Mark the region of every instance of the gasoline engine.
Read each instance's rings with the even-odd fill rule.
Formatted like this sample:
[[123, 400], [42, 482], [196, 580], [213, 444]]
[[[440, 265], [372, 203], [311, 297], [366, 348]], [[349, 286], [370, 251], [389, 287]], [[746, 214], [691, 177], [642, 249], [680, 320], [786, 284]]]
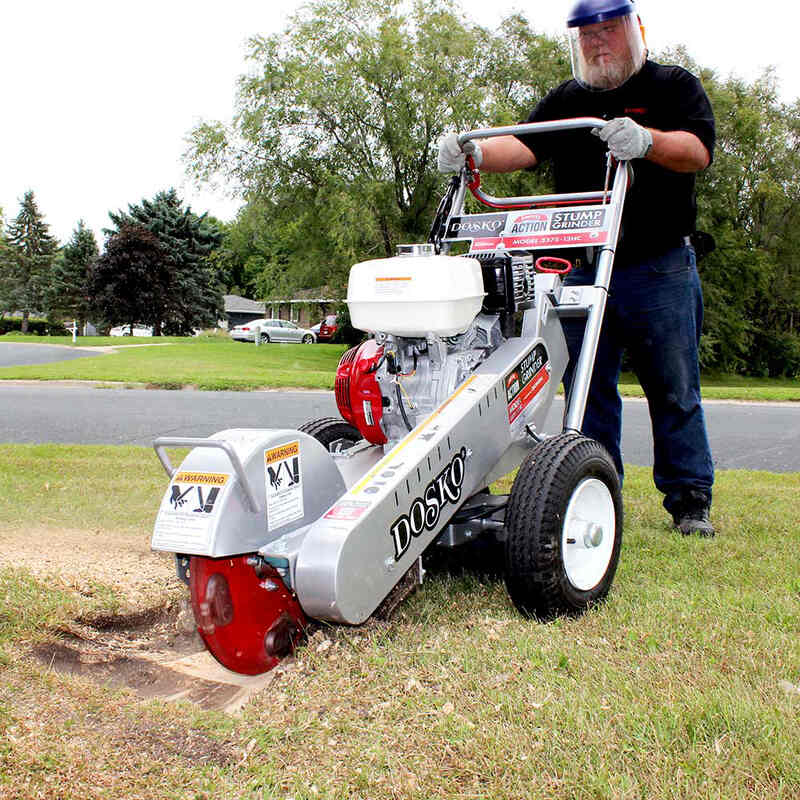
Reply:
[[[465, 258], [434, 255], [433, 245], [401, 245], [395, 258], [358, 264], [352, 271], [348, 304], [354, 309], [360, 324], [403, 331], [403, 335], [376, 330], [374, 337], [343, 353], [336, 373], [335, 392], [337, 406], [342, 417], [356, 427], [367, 442], [392, 446], [435, 410], [471, 372], [514, 333], [515, 313], [529, 307], [534, 299], [534, 258], [489, 255]], [[368, 303], [359, 300], [371, 285], [388, 284], [391, 291], [407, 293], [404, 302], [409, 306], [398, 312], [397, 324], [385, 318], [385, 308], [374, 319]], [[431, 319], [437, 312], [425, 307], [445, 285], [452, 306], [447, 319]], [[463, 308], [470, 312], [480, 303], [480, 309], [463, 333], [457, 333], [456, 316]], [[446, 266], [458, 286], [434, 278], [436, 286], [431, 286], [425, 275], [436, 276]], [[416, 284], [414, 293], [402, 284], [407, 280]]]

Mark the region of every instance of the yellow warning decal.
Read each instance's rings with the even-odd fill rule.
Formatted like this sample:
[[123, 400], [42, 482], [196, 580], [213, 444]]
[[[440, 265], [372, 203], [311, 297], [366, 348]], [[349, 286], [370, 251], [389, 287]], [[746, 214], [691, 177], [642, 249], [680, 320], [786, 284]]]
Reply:
[[177, 483], [198, 485], [225, 486], [230, 475], [214, 473], [178, 471], [173, 478], [173, 483]]
[[377, 282], [403, 281], [411, 281], [413, 277], [409, 276], [405, 276], [401, 277], [400, 276], [396, 277], [376, 277], [375, 280]]
[[272, 449], [266, 450], [264, 455], [266, 464], [271, 464], [277, 461], [281, 461], [299, 454], [299, 441], [295, 441]]

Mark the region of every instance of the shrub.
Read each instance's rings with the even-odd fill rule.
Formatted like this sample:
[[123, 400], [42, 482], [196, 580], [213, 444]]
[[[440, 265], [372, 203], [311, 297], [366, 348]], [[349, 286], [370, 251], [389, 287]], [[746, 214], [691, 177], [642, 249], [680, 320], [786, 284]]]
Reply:
[[775, 378], [793, 378], [800, 375], [800, 335], [793, 333], [760, 332], [755, 335], [752, 361], [747, 371], [752, 375]]
[[368, 337], [366, 333], [353, 327], [351, 321], [348, 308], [345, 306], [337, 311], [337, 329], [333, 339], [333, 343], [347, 344], [352, 346], [358, 344]]
[[[45, 319], [29, 319], [28, 324], [28, 333], [34, 335], [67, 336], [68, 332], [64, 326], [58, 323], [54, 323]], [[9, 333], [17, 333], [21, 332], [22, 318], [4, 318], [0, 319], [0, 336]]]

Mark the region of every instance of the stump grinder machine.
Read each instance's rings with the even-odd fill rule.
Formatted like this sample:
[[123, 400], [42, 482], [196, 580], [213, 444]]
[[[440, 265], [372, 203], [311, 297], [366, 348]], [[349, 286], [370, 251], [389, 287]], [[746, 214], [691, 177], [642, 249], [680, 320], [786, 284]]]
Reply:
[[[300, 643], [311, 619], [358, 626], [406, 586], [422, 581], [422, 554], [428, 547], [453, 548], [490, 536], [504, 548], [504, 580], [512, 601], [521, 613], [539, 618], [580, 612], [607, 595], [618, 563], [623, 529], [620, 481], [610, 457], [598, 443], [580, 434], [631, 169], [608, 158], [606, 186], [593, 192], [501, 198], [485, 194], [471, 159], [451, 182], [439, 206], [427, 244], [399, 245], [397, 256], [358, 263], [350, 271], [347, 299], [352, 323], [371, 337], [343, 354], [334, 381], [340, 418], [315, 419], [298, 429], [228, 429], [204, 438], [158, 438], [153, 445], [170, 479], [155, 522], [151, 548], [174, 553], [179, 577], [188, 584], [197, 628], [209, 651], [225, 668], [254, 675], [271, 669]], [[562, 433], [546, 436], [542, 428], [569, 360], [561, 319], [585, 318], [585, 332], [565, 408]], [[583, 118], [469, 131], [459, 141], [510, 134], [603, 127], [603, 119]], [[597, 277], [593, 285], [564, 285], [571, 262], [541, 254], [554, 248], [594, 256]], [[492, 495], [486, 487], [519, 466], [510, 496]], [[464, 214], [466, 189], [491, 210], [487, 213]], [[172, 466], [166, 447], [192, 448], [178, 468]]]

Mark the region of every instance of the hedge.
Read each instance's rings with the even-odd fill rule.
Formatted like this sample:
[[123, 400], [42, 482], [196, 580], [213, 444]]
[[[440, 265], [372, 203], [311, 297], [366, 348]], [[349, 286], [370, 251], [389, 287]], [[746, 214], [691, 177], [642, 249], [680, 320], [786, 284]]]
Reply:
[[[41, 335], [63, 336], [68, 335], [68, 331], [63, 325], [51, 322], [45, 319], [28, 319], [28, 334]], [[0, 335], [13, 332], [21, 332], [22, 318], [2, 318], [0, 321]]]

